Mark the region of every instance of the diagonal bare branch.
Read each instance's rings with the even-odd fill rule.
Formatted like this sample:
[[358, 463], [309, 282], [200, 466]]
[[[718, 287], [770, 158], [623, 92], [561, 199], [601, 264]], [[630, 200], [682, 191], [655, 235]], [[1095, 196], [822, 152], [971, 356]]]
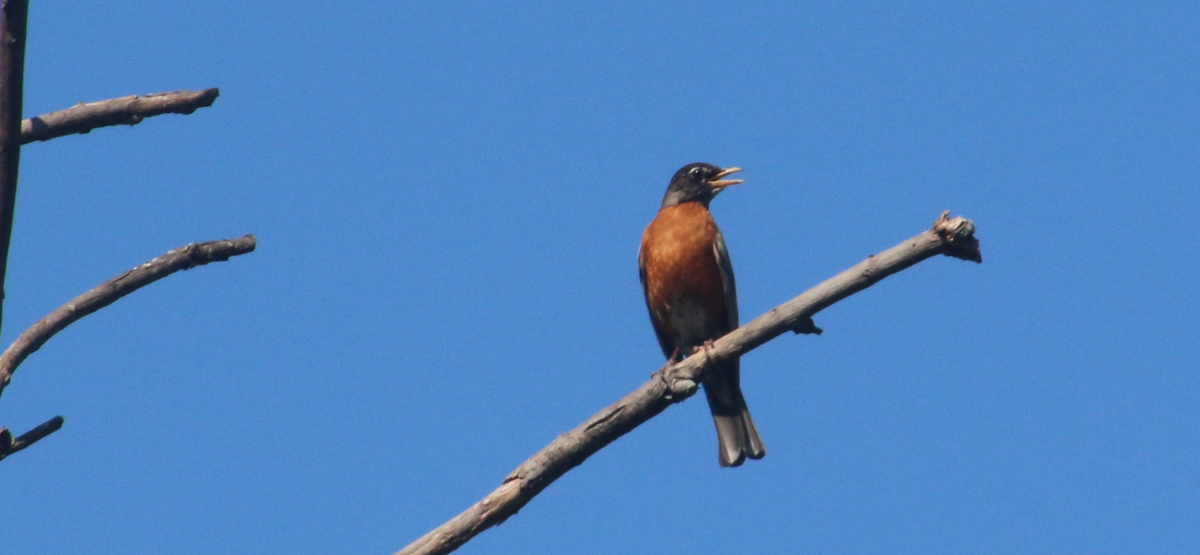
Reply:
[[601, 449], [669, 407], [693, 395], [708, 369], [717, 361], [740, 356], [786, 332], [815, 333], [811, 317], [819, 311], [896, 273], [939, 254], [977, 262], [983, 262], [972, 222], [961, 217], [951, 219], [945, 211], [930, 229], [831, 278], [719, 339], [701, 356], [692, 356], [675, 365], [662, 368], [638, 389], [594, 415], [582, 424], [557, 438], [507, 476], [500, 487], [465, 511], [399, 551], [396, 555], [438, 555], [451, 552], [478, 534], [514, 514], [551, 483]]
[[0, 460], [27, 447], [60, 429], [65, 419], [61, 416], [56, 416], [42, 424], [14, 439], [7, 428], [0, 428]]
[[217, 87], [199, 91], [179, 91], [147, 94], [142, 96], [134, 95], [88, 103], [81, 103], [75, 106], [22, 121], [20, 137], [22, 144], [47, 140], [71, 134], [85, 134], [96, 128], [120, 125], [136, 125], [146, 118], [168, 113], [189, 114], [200, 108], [211, 106], [219, 95]]
[[60, 307], [29, 327], [0, 356], [0, 393], [8, 385], [15, 370], [29, 355], [36, 351], [54, 335], [76, 321], [153, 282], [179, 271], [214, 262], [227, 260], [232, 257], [253, 251], [257, 245], [254, 235], [247, 235], [240, 238], [189, 244], [166, 253], [104, 282]]

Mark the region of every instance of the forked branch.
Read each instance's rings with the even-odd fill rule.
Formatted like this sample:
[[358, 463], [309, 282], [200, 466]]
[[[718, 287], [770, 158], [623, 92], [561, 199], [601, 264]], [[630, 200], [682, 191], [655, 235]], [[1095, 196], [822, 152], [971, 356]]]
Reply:
[[[197, 92], [185, 91], [126, 97], [85, 104], [22, 121], [23, 77], [29, 0], [3, 0], [0, 4], [0, 321], [4, 297], [4, 285], [13, 219], [21, 145], [76, 133], [86, 133], [98, 127], [137, 124], [146, 117], [167, 113], [189, 114], [202, 107], [210, 106], [220, 93], [215, 88]], [[189, 245], [168, 253], [102, 284], [53, 312], [25, 331], [0, 357], [0, 394], [7, 385], [17, 366], [56, 333], [77, 320], [110, 304], [140, 287], [178, 271], [252, 251], [255, 245], [253, 235], [237, 239]], [[64, 418], [57, 416], [14, 439], [8, 428], [0, 428], [0, 460], [27, 447], [61, 428]]]
[[669, 407], [693, 395], [714, 361], [740, 356], [786, 332], [819, 333], [810, 319], [813, 315], [837, 302], [919, 262], [940, 254], [977, 262], [982, 259], [972, 222], [961, 217], [952, 219], [944, 212], [931, 229], [850, 268], [715, 341], [703, 356], [692, 356], [675, 365], [662, 368], [638, 389], [594, 415], [576, 428], [560, 436], [508, 475], [500, 487], [465, 511], [399, 551], [396, 555], [428, 555], [449, 553], [483, 531], [510, 517], [551, 483], [601, 449]]
[[142, 96], [135, 95], [82, 104], [21, 121], [20, 140], [22, 144], [47, 140], [71, 134], [84, 134], [101, 127], [138, 124], [145, 118], [169, 113], [190, 114], [200, 108], [211, 106], [220, 93], [216, 87], [199, 91], [179, 91], [147, 94]]
[[8, 385], [15, 370], [29, 355], [36, 351], [54, 335], [76, 321], [153, 282], [179, 271], [214, 262], [227, 260], [232, 257], [253, 251], [257, 242], [253, 235], [247, 235], [240, 238], [189, 244], [166, 253], [104, 282], [60, 307], [24, 331], [0, 356], [0, 393]]

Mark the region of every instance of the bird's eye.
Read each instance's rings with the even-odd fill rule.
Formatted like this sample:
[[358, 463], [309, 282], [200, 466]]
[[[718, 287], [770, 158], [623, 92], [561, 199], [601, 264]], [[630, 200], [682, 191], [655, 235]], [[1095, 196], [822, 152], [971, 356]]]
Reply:
[[693, 167], [689, 172], [689, 176], [694, 179], [699, 178], [701, 173], [701, 168], [697, 167]]

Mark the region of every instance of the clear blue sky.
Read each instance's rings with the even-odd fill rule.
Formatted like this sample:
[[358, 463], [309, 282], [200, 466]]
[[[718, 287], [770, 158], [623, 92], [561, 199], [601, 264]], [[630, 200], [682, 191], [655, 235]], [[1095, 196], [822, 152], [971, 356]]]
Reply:
[[736, 269], [745, 321], [866, 257], [926, 229], [943, 208], [976, 221], [986, 263], [931, 260], [819, 314], [824, 337], [782, 337], [743, 358], [743, 388], [770, 454], [735, 470], [717, 468], [714, 429], [703, 401], [695, 397], [620, 440], [550, 487], [516, 516], [467, 545], [461, 553], [1005, 553], [1180, 553], [1200, 551], [1200, 350], [1197, 346], [1200, 209], [1200, 8], [1193, 2], [936, 2], [621, 3], [309, 2], [99, 2], [79, 0], [32, 5], [25, 106], [28, 116], [126, 94], [221, 87], [215, 107], [25, 147], [2, 341], [70, 298], [126, 269], [184, 243], [256, 233], [260, 248], [250, 256], [172, 276], [71, 327], [25, 363], [0, 401], [0, 423], [21, 432], [58, 413], [67, 417], [63, 431], [0, 463], [2, 551], [15, 554], [389, 554], [475, 502], [536, 449], [643, 382], [663, 361], [645, 312], [636, 270], [637, 243], [675, 169], [694, 160], [745, 167], [745, 182], [713, 203]]

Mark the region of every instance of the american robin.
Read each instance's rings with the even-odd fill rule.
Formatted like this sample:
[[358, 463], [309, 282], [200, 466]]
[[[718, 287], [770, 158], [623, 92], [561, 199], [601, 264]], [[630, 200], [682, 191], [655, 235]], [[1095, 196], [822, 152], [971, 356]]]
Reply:
[[[738, 313], [734, 275], [724, 240], [708, 208], [712, 199], [727, 186], [742, 183], [741, 179], [722, 179], [742, 169], [736, 167], [722, 168], [707, 163], [694, 163], [683, 167], [672, 178], [657, 215], [644, 232], [639, 252], [639, 272], [650, 317], [660, 345], [669, 362], [676, 363], [698, 348], [738, 327]], [[703, 381], [703, 386], [716, 426], [719, 445], [719, 464], [724, 467], [740, 466], [746, 458], [759, 459], [765, 455], [765, 449], [750, 416], [740, 388], [739, 360], [732, 359], [711, 370]]]

